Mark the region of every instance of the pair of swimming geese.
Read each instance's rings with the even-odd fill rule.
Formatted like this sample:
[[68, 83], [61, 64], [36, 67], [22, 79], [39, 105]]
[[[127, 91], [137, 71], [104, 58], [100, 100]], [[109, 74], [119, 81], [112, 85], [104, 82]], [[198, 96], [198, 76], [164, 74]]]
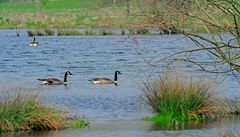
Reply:
[[[67, 77], [68, 75], [72, 75], [70, 71], [66, 71], [68, 72], [65, 72], [64, 76], [64, 80], [62, 81], [58, 79], [54, 78], [50, 78], [36, 79], [43, 82], [42, 83], [42, 84], [49, 85], [63, 85], [61, 84], [67, 85]], [[108, 78], [94, 78], [90, 80], [88, 81], [90, 81], [94, 84], [113, 84], [117, 85], [118, 75], [119, 74], [121, 74], [120, 71], [115, 71], [114, 78], [114, 80], [112, 80]], [[28, 45], [33, 46], [37, 46], [40, 44], [36, 41], [35, 37], [33, 37], [33, 41]]]
[[[64, 76], [64, 80], [62, 81], [58, 79], [54, 78], [50, 78], [36, 79], [43, 82], [42, 83], [42, 84], [49, 85], [67, 85], [67, 77], [68, 75], [72, 75], [73, 74], [69, 71], [68, 71], [66, 72], [65, 72]], [[114, 79], [112, 80], [108, 78], [94, 78], [90, 80], [88, 81], [90, 81], [94, 84], [113, 84], [117, 85], [118, 78], [118, 74], [121, 74], [120, 71], [115, 71], [114, 75]]]

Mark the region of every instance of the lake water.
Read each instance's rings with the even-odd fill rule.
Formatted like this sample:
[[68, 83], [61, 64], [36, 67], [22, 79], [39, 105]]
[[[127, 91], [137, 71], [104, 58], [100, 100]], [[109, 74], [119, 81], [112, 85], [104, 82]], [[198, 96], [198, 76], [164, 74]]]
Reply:
[[[229, 129], [236, 130], [240, 130], [240, 119], [237, 117], [233, 119], [223, 119], [218, 121], [208, 122], [192, 125], [185, 126], [178, 129], [169, 129], [165, 127], [160, 127], [150, 122], [141, 121], [142, 117], [152, 115], [151, 109], [147, 106], [143, 100], [141, 90], [143, 81], [150, 76], [168, 71], [180, 70], [186, 74], [193, 75], [208, 81], [213, 81], [219, 83], [213, 85], [216, 92], [222, 97], [233, 98], [240, 97], [239, 86], [234, 78], [230, 74], [219, 75], [208, 74], [202, 71], [197, 67], [191, 64], [181, 62], [172, 64], [165, 62], [160, 63], [158, 68], [152, 67], [146, 63], [146, 60], [156, 61], [170, 54], [184, 49], [188, 49], [191, 42], [179, 35], [158, 35], [131, 37], [118, 35], [114, 36], [48, 36], [36, 37], [36, 40], [40, 43], [39, 47], [30, 47], [29, 44], [33, 39], [27, 36], [26, 30], [21, 30], [21, 36], [17, 38], [14, 30], [0, 30], [0, 87], [4, 89], [17, 86], [22, 87], [22, 92], [38, 92], [43, 99], [47, 100], [46, 104], [60, 108], [87, 119], [90, 123], [89, 127], [82, 129], [68, 129], [60, 131], [25, 133], [27, 132], [8, 133], [2, 136], [46, 137], [51, 136], [57, 137], [98, 136], [125, 136], [129, 137], [134, 136], [147, 137], [164, 136], [216, 136], [221, 132]], [[65, 71], [69, 71], [74, 75], [68, 76], [68, 86], [52, 86], [40, 85], [36, 78], [55, 77], [63, 80]], [[92, 85], [88, 80], [95, 77], [106, 77], [113, 78], [114, 70], [120, 70], [122, 74], [119, 77], [119, 85]], [[202, 60], [208, 57], [201, 56]], [[195, 58], [200, 58], [197, 54]]]

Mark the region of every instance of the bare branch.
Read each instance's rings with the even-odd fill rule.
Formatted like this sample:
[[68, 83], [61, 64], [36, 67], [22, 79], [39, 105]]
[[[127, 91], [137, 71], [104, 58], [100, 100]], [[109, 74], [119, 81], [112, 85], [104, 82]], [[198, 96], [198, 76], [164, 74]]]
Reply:
[[214, 71], [206, 69], [206, 68], [197, 62], [194, 61], [189, 59], [176, 59], [176, 61], [182, 61], [192, 63], [195, 65], [199, 66], [203, 71], [210, 73], [226, 73], [234, 71], [234, 69], [227, 70], [223, 71]]

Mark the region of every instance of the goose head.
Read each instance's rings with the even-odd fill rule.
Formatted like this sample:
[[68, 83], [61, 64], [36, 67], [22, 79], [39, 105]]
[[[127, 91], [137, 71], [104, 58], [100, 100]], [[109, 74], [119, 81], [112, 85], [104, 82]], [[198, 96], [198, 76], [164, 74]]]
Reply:
[[69, 71], [66, 71], [65, 74], [67, 75], [71, 75], [73, 74]]
[[123, 74], [119, 71], [115, 71], [115, 74]]

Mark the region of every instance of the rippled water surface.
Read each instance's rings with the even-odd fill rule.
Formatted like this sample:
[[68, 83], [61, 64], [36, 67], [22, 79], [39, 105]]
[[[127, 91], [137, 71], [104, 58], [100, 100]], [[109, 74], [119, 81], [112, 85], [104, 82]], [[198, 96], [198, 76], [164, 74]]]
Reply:
[[[227, 128], [240, 129], [239, 117], [233, 120], [223, 120], [215, 122], [203, 123], [197, 126], [192, 125], [184, 127], [183, 130], [172, 131], [163, 127], [159, 127], [151, 123], [142, 121], [141, 118], [152, 114], [150, 108], [143, 102], [141, 89], [143, 80], [150, 75], [154, 73], [162, 72], [171, 68], [165, 63], [161, 63], [159, 68], [155, 69], [147, 64], [145, 60], [151, 60], [155, 61], [170, 54], [187, 48], [191, 43], [184, 38], [178, 35], [144, 36], [139, 36], [136, 38], [124, 36], [50, 36], [35, 37], [40, 43], [40, 47], [30, 47], [27, 45], [31, 42], [32, 38], [28, 37], [25, 30], [21, 30], [21, 37], [16, 37], [14, 30], [0, 30], [0, 87], [5, 88], [17, 85], [25, 89], [23, 92], [31, 92], [36, 91], [51, 104], [62, 109], [66, 109], [74, 114], [84, 117], [90, 121], [90, 126], [84, 129], [69, 129], [61, 131], [34, 133], [9, 133], [4, 136], [32, 136], [36, 137], [41, 136], [71, 137], [80, 136], [179, 136], [217, 136], [219, 132]], [[240, 93], [237, 85], [233, 77], [227, 77], [224, 82], [217, 86], [216, 91], [225, 97], [231, 98], [240, 97]], [[173, 69], [181, 69], [187, 73], [206, 78], [210, 80], [223, 79], [223, 76], [206, 74], [191, 64], [181, 63]], [[92, 85], [88, 80], [94, 77], [106, 77], [113, 78], [113, 74], [115, 70], [119, 70], [123, 73], [119, 77], [119, 86], [109, 85]], [[68, 86], [49, 86], [41, 85], [37, 78], [52, 77], [63, 79], [64, 74], [67, 70], [74, 74], [68, 77]]]

